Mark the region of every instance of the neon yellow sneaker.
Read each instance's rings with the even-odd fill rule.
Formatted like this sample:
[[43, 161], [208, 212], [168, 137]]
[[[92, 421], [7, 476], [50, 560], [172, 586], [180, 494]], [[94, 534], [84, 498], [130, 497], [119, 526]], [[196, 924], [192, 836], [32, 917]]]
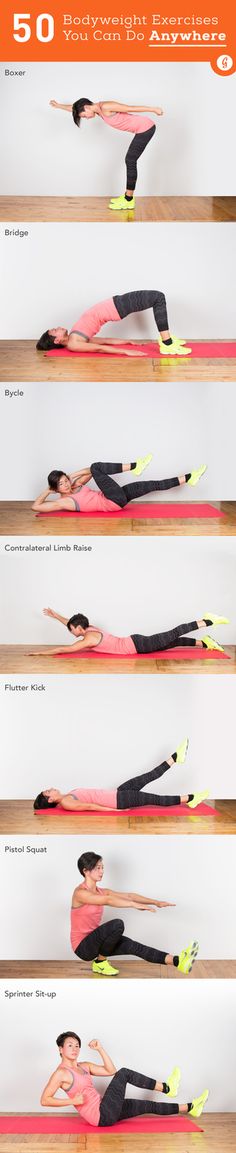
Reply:
[[117, 975], [120, 971], [111, 966], [110, 962], [106, 958], [106, 960], [98, 962], [99, 961], [93, 961], [92, 967], [92, 971], [95, 973], [106, 976], [106, 977], [113, 976]]
[[183, 764], [185, 760], [189, 744], [189, 739], [185, 737], [185, 740], [180, 744], [176, 750], [176, 763], [179, 764]]
[[177, 1096], [179, 1086], [181, 1077], [180, 1067], [175, 1067], [170, 1075], [167, 1079], [166, 1084], [168, 1085], [169, 1091], [168, 1096], [172, 1097], [172, 1098]]
[[194, 1099], [193, 1098], [192, 1107], [188, 1115], [197, 1118], [200, 1116], [202, 1112], [209, 1095], [209, 1090], [207, 1089], [198, 1097]]
[[206, 791], [198, 792], [194, 793], [193, 799], [192, 800], [187, 802], [188, 807], [194, 809], [209, 797], [209, 790], [204, 790]]
[[111, 198], [109, 205], [109, 209], [116, 211], [124, 210], [129, 211], [135, 209], [135, 199], [134, 197], [128, 201], [124, 195], [115, 198]]
[[224, 652], [224, 648], [217, 641], [207, 635], [202, 638], [202, 642], [204, 643], [204, 647], [205, 647], [210, 650], [217, 650], [223, 652]]
[[203, 465], [197, 470], [193, 470], [190, 477], [187, 482], [192, 487], [196, 485], [202, 476], [205, 472], [207, 468], [207, 465]]
[[189, 946], [180, 953], [179, 958], [179, 962], [177, 967], [182, 973], [187, 974], [192, 970], [193, 965], [196, 960], [198, 953], [199, 949], [199, 945], [196, 940], [191, 942]]
[[149, 454], [144, 458], [138, 458], [134, 469], [132, 469], [132, 475], [140, 476], [150, 463], [152, 459], [153, 454]]
[[229, 619], [227, 618], [218, 616], [211, 613], [206, 613], [202, 619], [209, 622], [210, 622], [211, 625], [229, 624]]
[[159, 342], [160, 354], [164, 356], [186, 356], [192, 354], [192, 348], [187, 346], [186, 346], [185, 342], [180, 341], [178, 338], [172, 337], [172, 345], [166, 345], [159, 337]]

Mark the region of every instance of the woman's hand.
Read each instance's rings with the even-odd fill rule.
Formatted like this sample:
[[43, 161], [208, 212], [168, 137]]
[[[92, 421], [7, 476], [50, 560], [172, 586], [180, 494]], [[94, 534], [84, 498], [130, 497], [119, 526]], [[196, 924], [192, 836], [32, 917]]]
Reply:
[[56, 612], [49, 607], [43, 609], [43, 615], [53, 618], [56, 618], [57, 616]]
[[163, 109], [159, 107], [158, 107], [154, 110], [156, 114], [156, 115], [161, 116], [164, 114]]
[[176, 907], [176, 903], [172, 903], [165, 901], [157, 901], [156, 903], [158, 908], [172, 907]]
[[61, 107], [60, 106], [56, 100], [50, 100], [49, 105], [55, 108]]
[[89, 1042], [89, 1047], [93, 1049], [98, 1050], [101, 1048], [101, 1042], [99, 1041], [100, 1040], [94, 1039]]

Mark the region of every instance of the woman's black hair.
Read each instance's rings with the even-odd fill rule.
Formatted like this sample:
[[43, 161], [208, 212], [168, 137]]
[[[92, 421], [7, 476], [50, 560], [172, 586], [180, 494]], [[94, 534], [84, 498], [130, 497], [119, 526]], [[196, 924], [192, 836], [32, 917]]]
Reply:
[[54, 348], [55, 344], [57, 348], [63, 348], [64, 345], [55, 341], [55, 338], [50, 335], [48, 330], [42, 334], [36, 345], [37, 350], [48, 351]]
[[77, 127], [80, 127], [80, 123], [81, 113], [83, 112], [86, 105], [92, 105], [93, 102], [87, 98], [81, 98], [73, 103], [72, 108], [72, 115], [75, 123]]
[[47, 480], [48, 478], [48, 484], [50, 488], [54, 491], [58, 491], [58, 486], [60, 481], [63, 476], [66, 476], [68, 480], [69, 479], [68, 474], [65, 473], [65, 471], [59, 470], [52, 470], [49, 474]]
[[79, 1036], [72, 1030], [71, 1030], [64, 1032], [59, 1035], [56, 1040], [56, 1043], [59, 1048], [63, 1047], [64, 1044], [67, 1039], [71, 1037], [77, 1040], [79, 1044], [80, 1049], [81, 1047], [81, 1040]]
[[75, 614], [68, 620], [67, 624], [67, 628], [71, 631], [71, 626], [77, 627], [80, 626], [85, 629], [89, 627], [89, 621], [87, 617], [82, 614], [78, 613], [79, 614]]
[[45, 794], [44, 792], [41, 792], [36, 798], [34, 802], [34, 810], [40, 810], [45, 809], [52, 808], [56, 807], [59, 802], [52, 802], [50, 803], [48, 798]]
[[84, 876], [86, 870], [91, 872], [102, 859], [101, 855], [99, 855], [93, 852], [84, 852], [80, 857], [77, 862], [77, 866], [82, 876]]

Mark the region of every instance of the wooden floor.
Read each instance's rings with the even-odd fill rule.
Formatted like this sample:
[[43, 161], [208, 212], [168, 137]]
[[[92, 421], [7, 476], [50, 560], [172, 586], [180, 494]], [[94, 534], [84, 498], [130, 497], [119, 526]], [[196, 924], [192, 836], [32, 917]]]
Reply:
[[168, 382], [189, 381], [236, 381], [236, 358], [197, 359], [193, 357], [179, 358], [158, 357], [154, 359], [143, 357], [111, 357], [107, 355], [96, 357], [87, 357], [49, 358], [36, 350], [36, 340], [39, 332], [34, 340], [1, 340], [0, 345], [0, 383], [58, 381], [89, 381], [100, 382], [139, 381], [143, 382], [152, 381]]
[[78, 1136], [70, 1134], [53, 1136], [36, 1134], [0, 1136], [0, 1153], [27, 1153], [72, 1153], [128, 1153], [173, 1153], [174, 1149], [178, 1153], [201, 1153], [234, 1153], [236, 1144], [236, 1114], [210, 1113], [204, 1113], [199, 1123], [203, 1128], [203, 1133], [147, 1134], [111, 1135], [101, 1130], [87, 1135]]
[[[84, 963], [78, 960], [64, 961], [43, 961], [5, 960], [0, 962], [0, 979], [17, 980], [49, 979], [56, 980], [86, 979], [99, 981], [104, 980], [99, 976], [92, 972], [91, 963]], [[113, 957], [113, 963], [119, 970], [119, 978], [113, 978], [114, 982], [118, 979], [170, 979], [187, 980], [186, 976], [178, 971], [174, 966], [156, 965], [134, 958], [121, 959]], [[192, 970], [187, 979], [236, 979], [236, 960], [196, 960]]]
[[199, 673], [203, 675], [211, 674], [228, 675], [236, 673], [236, 645], [224, 646], [224, 650], [230, 659], [226, 660], [214, 659], [213, 653], [210, 660], [196, 660], [146, 659], [114, 657], [80, 657], [58, 658], [47, 655], [51, 646], [42, 646], [42, 655], [35, 655], [39, 646], [27, 645], [0, 645], [0, 674], [13, 673], [46, 673], [55, 675], [69, 674], [94, 674], [125, 673], [148, 675], [157, 673], [170, 674], [186, 673], [187, 675]]
[[128, 211], [114, 212], [108, 209], [109, 197], [79, 197], [39, 196], [27, 197], [1, 196], [0, 201], [0, 221], [41, 222], [112, 222], [163, 222], [179, 221], [200, 222], [223, 222], [236, 220], [236, 197], [195, 197], [191, 196], [183, 197], [176, 196], [168, 197], [137, 197], [135, 211]]
[[179, 503], [179, 518], [161, 519], [111, 518], [104, 516], [100, 518], [81, 516], [53, 518], [47, 515], [37, 517], [32, 510], [32, 502], [28, 501], [0, 502], [0, 535], [43, 536], [61, 536], [65, 537], [76, 536], [170, 536], [236, 536], [236, 502], [209, 502], [224, 512], [224, 516], [218, 519], [209, 517], [181, 519], [181, 504]]
[[203, 816], [198, 815], [197, 810], [189, 810], [189, 814], [176, 817], [168, 814], [167, 809], [164, 816], [156, 815], [145, 816], [145, 810], [140, 810], [140, 816], [121, 812], [112, 816], [98, 814], [94, 815], [88, 813], [80, 814], [66, 812], [58, 814], [48, 814], [47, 810], [42, 810], [35, 813], [33, 809], [33, 801], [18, 799], [16, 800], [0, 800], [0, 835], [46, 835], [95, 834], [128, 835], [132, 834], [175, 835], [236, 835], [236, 800], [218, 800], [214, 802], [214, 807], [217, 811], [215, 815]]

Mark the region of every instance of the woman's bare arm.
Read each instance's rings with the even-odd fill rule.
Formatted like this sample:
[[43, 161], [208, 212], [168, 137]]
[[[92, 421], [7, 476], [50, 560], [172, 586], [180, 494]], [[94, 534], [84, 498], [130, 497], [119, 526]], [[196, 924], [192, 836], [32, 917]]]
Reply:
[[89, 1067], [91, 1075], [100, 1076], [111, 1076], [115, 1074], [117, 1070], [112, 1060], [106, 1052], [101, 1044], [100, 1040], [95, 1039], [89, 1043], [89, 1047], [97, 1051], [101, 1057], [104, 1065], [100, 1066], [89, 1063]]
[[72, 899], [74, 903], [71, 907], [77, 908], [81, 905], [96, 905], [104, 907], [121, 908], [134, 908], [145, 909], [146, 905], [140, 903], [138, 907], [137, 901], [135, 903], [125, 894], [120, 895], [110, 890], [105, 890], [101, 893], [95, 893], [80, 889], [77, 894], [75, 889], [75, 892]]
[[120, 103], [115, 101], [106, 101], [101, 104], [102, 109], [109, 114], [109, 111], [122, 111], [127, 113], [146, 112], [151, 112], [157, 115], [162, 115], [163, 111], [160, 107], [154, 106], [143, 106], [137, 105], [133, 106], [125, 104]]
[[[66, 1078], [66, 1070], [58, 1069], [53, 1073], [43, 1091], [41, 1096], [40, 1103], [43, 1107], [55, 1108], [68, 1107], [68, 1103], [71, 1103], [71, 1098], [68, 1098], [67, 1093], [67, 1089], [69, 1089], [71, 1084], [71, 1080]], [[63, 1099], [56, 1097], [56, 1092], [63, 1087], [66, 1094], [65, 1099]], [[83, 1096], [81, 1095], [80, 1099], [76, 1098], [76, 1103], [78, 1104], [83, 1102]]]
[[51, 107], [61, 110], [69, 111], [71, 114], [73, 105], [71, 104], [66, 104], [60, 103], [54, 100], [52, 100], [49, 102]]
[[[103, 342], [95, 339], [91, 340], [78, 336], [76, 332], [70, 334], [67, 345], [67, 348], [74, 353], [82, 351], [86, 353], [93, 352], [97, 350], [106, 354], [112, 354], [121, 355], [119, 344], [116, 346], [115, 342], [111, 342], [101, 343]], [[130, 356], [134, 355], [132, 351], [122, 348], [122, 356], [125, 355]], [[143, 356], [142, 352], [135, 351], [135, 356]]]

